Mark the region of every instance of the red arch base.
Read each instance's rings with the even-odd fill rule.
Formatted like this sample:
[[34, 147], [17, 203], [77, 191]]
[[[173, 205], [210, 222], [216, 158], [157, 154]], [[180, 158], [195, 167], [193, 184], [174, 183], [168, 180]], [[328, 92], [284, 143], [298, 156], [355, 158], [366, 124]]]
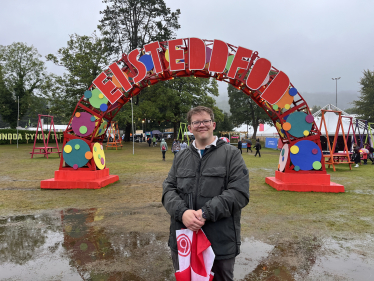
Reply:
[[314, 174], [309, 173], [288, 174], [278, 171], [275, 171], [275, 177], [266, 177], [265, 182], [277, 190], [281, 191], [283, 190], [287, 191], [306, 192], [331, 192], [336, 193], [345, 192], [344, 186], [330, 181], [330, 174]]
[[41, 188], [44, 189], [98, 189], [108, 185], [115, 182], [119, 180], [119, 177], [116, 175], [110, 175], [108, 170], [110, 169], [106, 168], [102, 170], [91, 171], [87, 170], [79, 171], [72, 169], [59, 170], [55, 171], [55, 176], [54, 178], [41, 181]]
[[112, 64], [94, 80], [90, 88], [79, 101], [64, 134], [63, 151], [59, 169], [55, 174], [55, 178], [41, 182], [41, 188], [50, 189], [99, 188], [118, 180], [118, 176], [110, 176], [106, 164], [104, 153], [100, 148], [106, 131], [120, 109], [143, 89], [159, 82], [181, 77], [192, 77], [211, 78], [231, 84], [250, 98], [267, 113], [277, 128], [283, 146], [279, 160], [279, 165], [274, 177], [266, 178], [266, 182], [277, 190], [327, 192], [344, 192], [344, 186], [330, 182], [330, 177], [326, 172], [320, 141], [320, 132], [306, 102], [294, 87], [285, 73], [273, 67], [267, 59], [258, 57], [258, 52], [241, 47], [237, 47], [219, 40], [203, 40], [196, 38], [185, 38], [159, 42], [154, 42], [144, 46], [141, 50], [132, 50], [129, 55], [123, 54], [120, 60]]

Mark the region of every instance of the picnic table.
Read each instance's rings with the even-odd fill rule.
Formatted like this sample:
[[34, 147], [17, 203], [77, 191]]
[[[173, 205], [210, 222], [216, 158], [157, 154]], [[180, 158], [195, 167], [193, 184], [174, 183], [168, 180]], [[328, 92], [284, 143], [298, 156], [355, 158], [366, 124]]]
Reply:
[[[31, 157], [32, 159], [33, 157], [33, 155], [36, 154], [44, 154], [44, 158], [46, 155], [48, 159], [48, 155], [52, 153], [58, 153], [59, 156], [59, 158], [62, 151], [59, 151], [58, 147], [48, 146], [46, 147], [35, 147], [31, 153], [30, 151]], [[34, 152], [34, 150], [39, 150], [39, 152]], [[57, 151], [53, 151], [53, 149], [57, 149]]]

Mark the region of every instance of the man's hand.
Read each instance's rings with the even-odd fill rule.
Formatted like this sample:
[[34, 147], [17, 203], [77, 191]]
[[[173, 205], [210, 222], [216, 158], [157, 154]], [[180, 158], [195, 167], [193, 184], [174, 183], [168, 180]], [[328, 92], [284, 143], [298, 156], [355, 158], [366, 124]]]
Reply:
[[200, 211], [200, 218], [202, 218], [201, 215], [201, 211], [202, 210], [197, 211], [191, 210], [187, 210], [183, 213], [182, 220], [183, 224], [189, 229], [192, 231], [197, 231], [205, 224], [205, 220], [203, 218], [203, 221], [199, 220], [198, 215], [199, 217], [199, 211]]
[[202, 216], [202, 209], [198, 209], [200, 210], [196, 211], [197, 216], [196, 214], [196, 216], [200, 221], [205, 223], [206, 219], [205, 220]]

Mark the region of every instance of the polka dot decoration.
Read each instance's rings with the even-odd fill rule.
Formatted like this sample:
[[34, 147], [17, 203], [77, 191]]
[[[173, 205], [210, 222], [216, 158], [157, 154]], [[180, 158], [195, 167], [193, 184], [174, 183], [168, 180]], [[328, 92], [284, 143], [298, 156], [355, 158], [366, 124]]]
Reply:
[[105, 158], [105, 154], [103, 148], [103, 146], [99, 143], [95, 143], [93, 147], [93, 155], [94, 161], [97, 167], [97, 168], [101, 170], [105, 168], [105, 163], [106, 165]]
[[279, 171], [283, 172], [285, 169], [288, 158], [289, 152], [289, 146], [290, 145], [286, 144], [282, 147], [279, 158], [279, 162], [278, 166]]
[[211, 58], [212, 50], [211, 48], [207, 47], [206, 48], [206, 63], [209, 63]]
[[299, 151], [299, 147], [297, 145], [293, 145], [290, 150], [292, 154], [297, 154]]
[[72, 149], [71, 145], [65, 145], [64, 150], [65, 153], [71, 153]]
[[[100, 126], [96, 132], [96, 135], [94, 136], [99, 136], [105, 133], [105, 131], [107, 127], [107, 122], [104, 118]], [[98, 121], [97, 121], [100, 118], [95, 117], [96, 120], [97, 122], [95, 122], [95, 125], [98, 126]]]
[[84, 92], [84, 96], [87, 100], [88, 99], [92, 97], [92, 92], [88, 90]]
[[308, 123], [313, 123], [314, 122], [314, 118], [313, 115], [310, 114], [305, 117], [305, 121]]
[[90, 104], [95, 108], [100, 109], [101, 104], [106, 104], [108, 103], [108, 99], [101, 93], [99, 89], [96, 89], [92, 90], [92, 95], [90, 99], [89, 100]]
[[284, 108], [289, 109], [291, 104], [293, 103], [294, 97], [289, 94], [289, 91], [291, 90], [289, 90], [285, 92], [285, 93], [276, 104], [280, 108]]
[[[287, 121], [287, 122], [291, 124], [291, 127], [288, 131], [288, 133], [295, 137], [304, 137], [304, 131], [306, 131], [310, 132], [310, 131], [312, 127], [313, 123], [308, 123], [306, 120], [307, 114], [303, 112], [293, 112], [288, 116]], [[286, 130], [284, 127], [282, 128]]]
[[[87, 152], [91, 152], [90, 151], [89, 145], [84, 141], [79, 139], [73, 139], [66, 143], [66, 144], [63, 150], [63, 157], [66, 164], [75, 169], [77, 169], [86, 165], [88, 161], [85, 156]], [[68, 148], [66, 150], [66, 147], [70, 147]]]
[[293, 97], [297, 94], [297, 89], [295, 88], [290, 88], [288, 91], [289, 95]]
[[86, 112], [77, 112], [74, 117], [71, 124], [73, 130], [75, 134], [81, 137], [85, 137], [91, 135], [95, 128], [95, 121], [92, 121], [92, 116], [95, 120], [95, 117], [90, 114]]
[[[317, 162], [321, 162], [322, 154], [322, 153], [317, 144], [311, 141], [307, 140], [301, 140], [291, 147], [291, 151], [290, 158], [291, 161], [294, 166], [298, 166], [301, 170], [313, 170], [315, 166], [318, 169], [318, 165], [313, 163]], [[293, 147], [297, 147], [297, 153], [293, 153]]]
[[[122, 86], [114, 75], [112, 77], [112, 81], [114, 85], [118, 88], [122, 88]], [[128, 76], [124, 71], [123, 74], [124, 74], [127, 79], [128, 77]]]
[[292, 127], [291, 123], [287, 122], [285, 122], [282, 127], [285, 131], [287, 131], [291, 130]]
[[279, 122], [275, 122], [277, 123], [275, 124], [278, 131], [281, 137], [284, 138], [285, 136], [283, 131], [282, 128], [281, 124]]
[[85, 154], [85, 158], [89, 160], [92, 159], [93, 155], [91, 151], [87, 151]]
[[317, 161], [313, 162], [313, 169], [318, 170], [320, 170], [322, 167], [322, 165], [320, 161]]
[[139, 59], [139, 61], [143, 63], [146, 67], [147, 72], [148, 71], [151, 71], [154, 67], [154, 65], [151, 55], [148, 55], [146, 54], [142, 56]]
[[100, 106], [100, 110], [104, 112], [107, 111], [108, 107], [107, 104], [101, 104]]
[[164, 56], [167, 62], [170, 62], [169, 55], [169, 51], [168, 48], [165, 52]]
[[227, 61], [226, 66], [224, 71], [228, 72], [230, 68], [234, 58], [234, 55], [229, 55]]

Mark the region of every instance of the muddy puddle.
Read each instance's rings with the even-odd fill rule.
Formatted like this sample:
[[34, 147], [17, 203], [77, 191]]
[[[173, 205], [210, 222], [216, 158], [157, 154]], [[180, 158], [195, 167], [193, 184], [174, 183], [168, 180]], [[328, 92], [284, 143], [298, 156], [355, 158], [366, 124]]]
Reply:
[[[125, 225], [117, 226], [112, 223], [110, 227], [103, 226], [106, 219], [111, 220], [121, 217], [136, 217], [139, 213], [117, 211], [106, 213], [94, 208], [85, 210], [69, 209], [33, 215], [6, 217], [0, 217], [0, 280], [64, 280], [68, 281], [81, 280], [103, 281], [122, 280], [174, 280], [166, 233], [131, 231]], [[250, 238], [243, 238], [241, 252], [236, 261], [235, 270], [235, 280], [374, 280], [374, 260], [365, 254], [364, 249], [373, 244], [370, 237], [364, 241], [325, 239], [321, 240], [315, 237], [308, 237], [294, 240], [288, 240], [272, 245]]]

